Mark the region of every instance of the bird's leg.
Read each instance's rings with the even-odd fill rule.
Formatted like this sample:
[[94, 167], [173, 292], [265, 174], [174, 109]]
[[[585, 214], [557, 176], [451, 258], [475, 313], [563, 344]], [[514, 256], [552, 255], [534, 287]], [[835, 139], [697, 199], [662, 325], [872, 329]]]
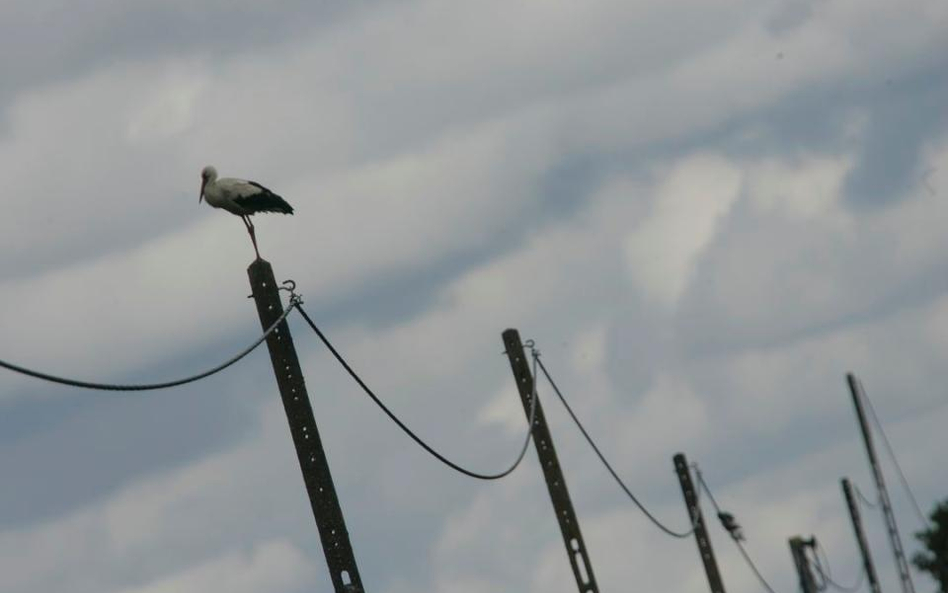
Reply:
[[254, 247], [257, 259], [261, 259], [257, 245], [255, 237], [255, 232], [254, 227], [248, 216], [241, 216], [249, 233]]

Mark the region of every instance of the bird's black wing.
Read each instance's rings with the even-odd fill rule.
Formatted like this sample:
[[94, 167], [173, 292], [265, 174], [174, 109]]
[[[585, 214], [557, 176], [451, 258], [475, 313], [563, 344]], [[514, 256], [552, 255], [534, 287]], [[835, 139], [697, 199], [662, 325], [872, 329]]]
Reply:
[[294, 209], [283, 198], [260, 184], [249, 180], [248, 183], [258, 189], [258, 192], [246, 196], [236, 197], [233, 201], [242, 207], [254, 212], [278, 212], [286, 214], [294, 214]]

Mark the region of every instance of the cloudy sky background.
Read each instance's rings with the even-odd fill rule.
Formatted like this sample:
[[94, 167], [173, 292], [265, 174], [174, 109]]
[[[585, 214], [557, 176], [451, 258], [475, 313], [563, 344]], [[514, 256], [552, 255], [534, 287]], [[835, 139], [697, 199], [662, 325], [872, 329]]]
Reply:
[[[681, 450], [700, 463], [719, 501], [743, 523], [748, 549], [779, 593], [797, 590], [786, 538], [814, 533], [827, 548], [837, 581], [853, 581], [859, 562], [837, 480], [848, 475], [869, 494], [872, 486], [843, 378], [848, 370], [862, 377], [925, 511], [948, 494], [948, 479], [937, 463], [948, 446], [948, 262], [948, 74], [948, 4], [940, 0], [685, 1], [275, 2], [7, 0], [0, 5], [0, 359], [88, 380], [142, 382], [181, 376], [219, 363], [260, 333], [244, 272], [254, 253], [238, 219], [196, 203], [201, 166], [258, 180], [288, 198], [298, 214], [257, 218], [261, 249], [280, 279], [295, 278], [309, 310], [370, 383], [407, 422], [454, 460], [481, 471], [499, 470], [513, 458], [525, 424], [499, 336], [509, 326], [536, 340], [550, 370], [626, 481], [667, 524], [688, 524], [670, 457]], [[192, 386], [147, 394], [101, 394], [0, 374], [0, 590], [11, 593], [300, 593], [331, 588], [266, 353], [261, 349], [227, 372]], [[533, 451], [510, 479], [485, 485], [454, 474], [430, 459], [370, 404], [295, 317], [292, 326], [366, 589], [385, 593], [566, 592], [576, 590]], [[619, 492], [556, 402], [541, 392], [601, 590], [698, 593], [708, 590], [693, 541], [664, 538]], [[715, 523], [712, 536], [728, 591], [763, 590]], [[884, 590], [898, 590], [880, 516], [864, 512]], [[889, 464], [886, 469], [905, 544], [912, 551], [919, 523]], [[934, 583], [917, 575], [918, 591], [934, 591]]]

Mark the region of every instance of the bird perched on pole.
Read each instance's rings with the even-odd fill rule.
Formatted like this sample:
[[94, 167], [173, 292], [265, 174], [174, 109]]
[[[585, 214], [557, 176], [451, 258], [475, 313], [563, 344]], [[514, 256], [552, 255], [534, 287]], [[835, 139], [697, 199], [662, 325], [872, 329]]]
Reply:
[[202, 180], [199, 203], [206, 198], [207, 203], [214, 208], [220, 208], [241, 217], [249, 233], [258, 259], [260, 256], [256, 241], [254, 227], [249, 217], [258, 212], [275, 212], [293, 215], [294, 209], [282, 197], [256, 182], [233, 178], [219, 178], [216, 169], [212, 166], [205, 166], [201, 174]]

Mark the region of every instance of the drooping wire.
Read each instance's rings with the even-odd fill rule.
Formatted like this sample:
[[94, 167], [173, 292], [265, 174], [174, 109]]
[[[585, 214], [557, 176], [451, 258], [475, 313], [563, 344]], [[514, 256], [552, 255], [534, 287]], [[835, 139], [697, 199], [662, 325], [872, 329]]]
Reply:
[[832, 571], [827, 552], [818, 539], [816, 541], [816, 548], [814, 551], [814, 566], [824, 584], [824, 589], [827, 584], [840, 591], [847, 593], [853, 593], [862, 587], [865, 577], [865, 570], [860, 570], [855, 584], [851, 586], [847, 586], [841, 585], [832, 578]]
[[249, 346], [235, 356], [223, 363], [210, 369], [194, 375], [180, 379], [164, 382], [148, 384], [113, 384], [90, 382], [61, 377], [33, 370], [0, 360], [0, 367], [35, 378], [55, 383], [94, 390], [115, 391], [143, 391], [163, 389], [182, 385], [203, 379], [227, 368], [242, 359], [258, 346], [283, 322], [294, 306], [292, 302], [285, 309], [277, 320], [257, 339]]
[[816, 588], [818, 592], [826, 591], [829, 586], [826, 577], [819, 560], [814, 552], [812, 560], [807, 554], [804, 547], [803, 552], [804, 561], [807, 565], [807, 571], [811, 567], [815, 568], [815, 574], [812, 572], [810, 573]]
[[737, 539], [732, 537], [733, 540], [745, 561], [752, 570], [763, 587], [770, 593], [776, 593], [770, 585], [759, 570], [749, 555], [742, 543]]
[[[775, 593], [775, 591], [764, 577], [753, 561], [743, 545], [739, 536], [736, 531], [725, 527], [742, 556], [763, 587], [770, 593]], [[725, 515], [719, 506], [696, 463], [695, 466], [695, 473], [701, 489], [703, 489], [712, 503], [719, 518]]]
[[[298, 301], [295, 305], [307, 323], [335, 358], [353, 379], [381, 410], [408, 436], [426, 451], [445, 465], [458, 472], [473, 478], [484, 480], [495, 480], [505, 477], [514, 471], [524, 458], [531, 439], [536, 410], [537, 394], [536, 381], [534, 381], [534, 388], [530, 403], [530, 412], [526, 435], [522, 446], [514, 462], [506, 469], [498, 473], [486, 474], [469, 470], [448, 459], [423, 440], [390, 410], [357, 374], [303, 309]], [[538, 356], [534, 354], [534, 378], [536, 373], [536, 367]]]
[[602, 463], [620, 487], [632, 501], [646, 516], [653, 524], [665, 533], [675, 538], [686, 538], [694, 533], [694, 524], [689, 530], [682, 532], [672, 530], [659, 521], [638, 499], [621, 479], [602, 453], [581, 422], [576, 415], [545, 367], [542, 361], [537, 360], [539, 367], [570, 416]]
[[878, 502], [873, 502], [868, 499], [861, 491], [858, 486], [854, 484], [857, 496], [863, 504], [872, 509], [876, 509]]
[[922, 510], [911, 488], [892, 447], [871, 401], [863, 388], [860, 381], [860, 387], [859, 392], [869, 409], [876, 427], [882, 438], [891, 460], [896, 469], [903, 487], [906, 492], [923, 527], [928, 528], [929, 523]]

